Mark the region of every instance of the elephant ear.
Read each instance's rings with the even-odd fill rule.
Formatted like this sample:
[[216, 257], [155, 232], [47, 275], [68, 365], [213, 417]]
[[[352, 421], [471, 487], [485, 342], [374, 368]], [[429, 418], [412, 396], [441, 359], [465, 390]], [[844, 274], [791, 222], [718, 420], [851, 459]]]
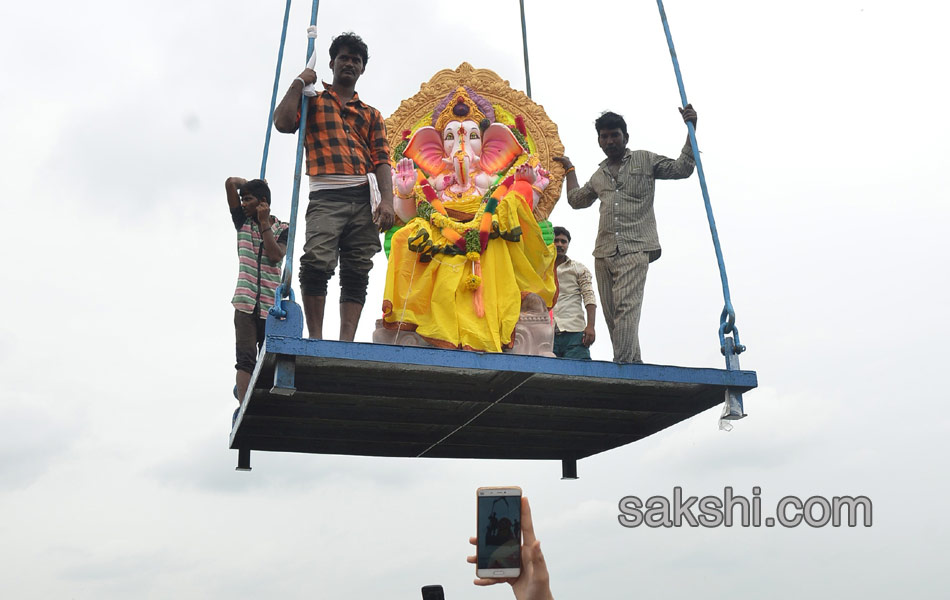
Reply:
[[431, 176], [439, 173], [445, 169], [443, 142], [440, 134], [433, 126], [426, 126], [418, 129], [413, 135], [403, 153], [407, 157], [411, 158], [414, 162]]
[[482, 170], [487, 173], [496, 173], [507, 167], [518, 156], [522, 154], [524, 150], [514, 135], [508, 127], [499, 123], [493, 123], [484, 131], [482, 142], [482, 151], [479, 164]]

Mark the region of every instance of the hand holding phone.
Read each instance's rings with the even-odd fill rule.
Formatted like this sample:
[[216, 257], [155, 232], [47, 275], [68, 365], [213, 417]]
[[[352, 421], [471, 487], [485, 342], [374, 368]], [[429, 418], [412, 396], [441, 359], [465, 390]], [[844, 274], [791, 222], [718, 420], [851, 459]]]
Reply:
[[[506, 582], [510, 584], [517, 600], [554, 600], [550, 588], [550, 579], [546, 564], [538, 542], [535, 536], [529, 503], [526, 497], [521, 497], [521, 531], [523, 538], [523, 544], [521, 548], [521, 571], [519, 576], [512, 578], [480, 577], [474, 580], [474, 584], [480, 586], [487, 586]], [[477, 548], [478, 542], [478, 537], [471, 537], [469, 542]], [[467, 562], [476, 564], [477, 556], [467, 556]]]

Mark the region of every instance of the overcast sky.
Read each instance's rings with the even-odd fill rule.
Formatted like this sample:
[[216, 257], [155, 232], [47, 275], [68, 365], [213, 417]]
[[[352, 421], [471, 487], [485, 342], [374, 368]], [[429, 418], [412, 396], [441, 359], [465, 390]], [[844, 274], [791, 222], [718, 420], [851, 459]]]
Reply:
[[[941, 598], [950, 595], [946, 575], [949, 420], [947, 415], [948, 243], [947, 4], [938, 2], [826, 1], [778, 2], [670, 0], [666, 7], [690, 99], [699, 113], [698, 136], [744, 344], [742, 367], [758, 371], [760, 387], [745, 396], [748, 415], [731, 433], [718, 432], [716, 408], [635, 444], [580, 461], [578, 481], [561, 481], [557, 462], [417, 460], [254, 453], [252, 473], [235, 473], [236, 452], [227, 449], [234, 373], [231, 296], [238, 262], [222, 184], [230, 174], [250, 178], [258, 174], [283, 12], [283, 2], [69, 2], [51, 0], [0, 5], [0, 131], [6, 248], [0, 355], [0, 598], [418, 598], [421, 585], [441, 583], [449, 600], [510, 598], [509, 588], [476, 589], [468, 554], [477, 486], [518, 483], [530, 498], [557, 598]], [[583, 182], [602, 158], [591, 122], [606, 108], [626, 115], [632, 147], [677, 156], [685, 135], [674, 76], [654, 1], [526, 1], [533, 95], [555, 123]], [[437, 71], [468, 61], [525, 88], [518, 2], [324, 2], [319, 6], [318, 74], [329, 79], [327, 49], [332, 36], [353, 29], [368, 42], [371, 57], [357, 91], [387, 117]], [[716, 330], [723, 299], [696, 176], [657, 184], [656, 211], [664, 257], [650, 268], [640, 332], [644, 361], [721, 368]], [[761, 486], [764, 507], [787, 495], [868, 495], [874, 503], [872, 528], [625, 529], [616, 521], [620, 497], [671, 495], [674, 485], [697, 497]], [[278, 218], [289, 216], [295, 138], [275, 133], [267, 170]], [[570, 255], [590, 265], [598, 210], [572, 211], [563, 198], [550, 218], [573, 231]], [[304, 64], [309, 3], [294, 6], [280, 87], [282, 93]], [[357, 339], [368, 342], [380, 308], [385, 261], [379, 254]], [[610, 360], [609, 339], [601, 316], [593, 356]]]

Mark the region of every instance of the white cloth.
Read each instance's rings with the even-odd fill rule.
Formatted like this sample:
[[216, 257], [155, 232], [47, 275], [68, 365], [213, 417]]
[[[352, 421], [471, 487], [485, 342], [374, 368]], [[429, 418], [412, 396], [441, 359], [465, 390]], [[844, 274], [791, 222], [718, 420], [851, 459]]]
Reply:
[[309, 187], [311, 192], [326, 190], [342, 189], [352, 187], [358, 187], [368, 183], [369, 185], [371, 208], [374, 213], [381, 201], [381, 193], [378, 186], [378, 182], [374, 172], [366, 175], [347, 176], [345, 175], [335, 175], [309, 176]]
[[[308, 97], [315, 97], [318, 93], [315, 87], [315, 84], [307, 84], [303, 90], [303, 94]], [[314, 50], [311, 55], [307, 63], [307, 68], [313, 70], [315, 66], [316, 62], [316, 53]]]

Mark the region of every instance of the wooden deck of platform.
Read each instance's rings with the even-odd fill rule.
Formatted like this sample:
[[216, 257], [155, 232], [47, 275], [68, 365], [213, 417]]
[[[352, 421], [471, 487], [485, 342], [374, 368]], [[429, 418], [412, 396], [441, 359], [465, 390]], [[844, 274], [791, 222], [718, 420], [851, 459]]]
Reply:
[[726, 388], [740, 394], [757, 387], [756, 373], [749, 371], [652, 365], [618, 365], [613, 363], [316, 340], [267, 334], [264, 357], [252, 378], [252, 391], [231, 432], [230, 447], [240, 451], [239, 466], [248, 467], [250, 450], [379, 456], [509, 459], [548, 459], [564, 461], [566, 477], [578, 459], [634, 442], [723, 402]]

